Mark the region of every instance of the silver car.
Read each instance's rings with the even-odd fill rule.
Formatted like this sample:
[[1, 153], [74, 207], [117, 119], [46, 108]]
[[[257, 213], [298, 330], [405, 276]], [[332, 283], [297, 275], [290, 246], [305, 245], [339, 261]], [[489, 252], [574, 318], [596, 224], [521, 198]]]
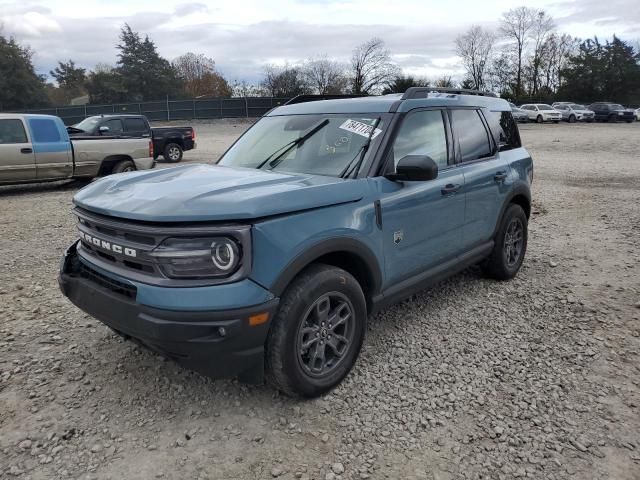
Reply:
[[529, 122], [529, 118], [528, 113], [518, 107], [514, 104], [510, 102], [509, 103], [509, 104], [511, 108], [513, 118], [519, 123], [524, 121], [524, 123]]
[[595, 113], [587, 108], [583, 105], [572, 103], [570, 104], [566, 103], [562, 103], [554, 106], [555, 109], [561, 112], [562, 119], [570, 123], [574, 123], [577, 121], [593, 122], [595, 119]]

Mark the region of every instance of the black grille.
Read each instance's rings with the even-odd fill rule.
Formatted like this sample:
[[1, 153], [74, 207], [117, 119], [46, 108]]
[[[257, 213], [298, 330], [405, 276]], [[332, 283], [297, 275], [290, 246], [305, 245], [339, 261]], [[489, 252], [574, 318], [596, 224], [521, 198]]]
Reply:
[[137, 290], [135, 287], [113, 279], [94, 270], [83, 263], [80, 263], [79, 276], [99, 285], [113, 292], [133, 300], [136, 298]]

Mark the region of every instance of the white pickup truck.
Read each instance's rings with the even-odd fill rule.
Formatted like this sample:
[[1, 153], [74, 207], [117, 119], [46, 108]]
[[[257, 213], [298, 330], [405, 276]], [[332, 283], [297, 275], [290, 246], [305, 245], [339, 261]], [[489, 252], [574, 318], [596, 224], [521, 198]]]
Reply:
[[129, 171], [150, 169], [155, 166], [152, 141], [147, 138], [75, 137], [71, 140], [61, 119], [55, 116], [22, 114], [0, 114], [0, 184], [7, 184], [48, 181], [75, 178], [90, 178]]

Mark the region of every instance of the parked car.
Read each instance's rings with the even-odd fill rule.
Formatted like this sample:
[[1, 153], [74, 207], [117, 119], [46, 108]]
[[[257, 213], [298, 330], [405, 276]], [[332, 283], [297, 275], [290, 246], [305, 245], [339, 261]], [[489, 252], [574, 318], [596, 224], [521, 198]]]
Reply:
[[153, 157], [153, 145], [150, 139], [138, 138], [119, 139], [101, 138], [78, 138], [70, 139], [61, 119], [55, 116], [18, 114], [0, 114], [0, 184], [37, 182], [75, 178], [89, 178], [130, 171], [151, 169], [155, 164]]
[[564, 104], [556, 106], [556, 110], [560, 111], [563, 119], [570, 123], [574, 123], [577, 121], [593, 122], [595, 118], [595, 113], [584, 106], [579, 104]]
[[638, 108], [634, 110], [635, 116], [636, 116], [636, 120], [640, 121], [640, 108]]
[[550, 105], [554, 108], [554, 109], [561, 105], [569, 105], [575, 103], [573, 102], [561, 101], [563, 102], [555, 102]]
[[530, 121], [534, 121], [538, 123], [542, 123], [547, 121], [551, 121], [558, 124], [562, 117], [560, 112], [549, 105], [545, 104], [523, 104], [520, 108], [526, 112]]
[[527, 245], [527, 224], [531, 209], [532, 158], [523, 147], [507, 101], [491, 96], [483, 96], [413, 87], [402, 94], [289, 104], [272, 110], [250, 128], [214, 165], [192, 165], [101, 179], [78, 192], [73, 199], [80, 238], [65, 253], [58, 278], [62, 291], [73, 303], [117, 332], [208, 376], [239, 376], [242, 381], [262, 381], [264, 374], [281, 392], [306, 397], [318, 396], [337, 385], [353, 367], [365, 336], [367, 316], [473, 264], [480, 264], [487, 275], [504, 281], [515, 276], [523, 262]]
[[596, 121], [614, 122], [623, 121], [630, 123], [635, 120], [635, 112], [631, 109], [627, 109], [619, 104], [603, 102], [598, 102], [591, 104], [588, 108], [594, 112]]
[[510, 102], [509, 101], [509, 105], [511, 108], [512, 115], [515, 120], [520, 123], [522, 122], [524, 123], [529, 122], [529, 116], [527, 112], [521, 109], [514, 104]]
[[114, 136], [119, 138], [142, 137], [152, 137], [156, 159], [161, 154], [167, 162], [180, 162], [183, 156], [183, 152], [196, 148], [195, 137], [195, 130], [190, 126], [151, 127], [145, 115], [124, 115], [108, 114], [89, 117], [68, 129], [72, 136], [80, 135], [85, 136]]

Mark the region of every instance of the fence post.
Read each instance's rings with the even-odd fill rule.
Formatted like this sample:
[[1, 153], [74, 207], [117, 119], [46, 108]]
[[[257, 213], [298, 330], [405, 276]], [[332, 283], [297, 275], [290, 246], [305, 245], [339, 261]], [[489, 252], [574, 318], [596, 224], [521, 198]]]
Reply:
[[218, 97], [219, 104], [220, 108], [220, 118], [223, 118], [223, 99], [220, 97]]
[[84, 116], [86, 119], [87, 115], [87, 104], [84, 104]]
[[170, 109], [169, 99], [169, 95], [167, 95], [166, 98], [167, 117], [167, 121], [170, 121], [170, 114], [169, 107]]
[[249, 118], [249, 112], [248, 99], [245, 95], [244, 100], [245, 100], [246, 118]]
[[194, 99], [192, 100], [193, 106], [193, 119], [196, 119], [196, 100]]

